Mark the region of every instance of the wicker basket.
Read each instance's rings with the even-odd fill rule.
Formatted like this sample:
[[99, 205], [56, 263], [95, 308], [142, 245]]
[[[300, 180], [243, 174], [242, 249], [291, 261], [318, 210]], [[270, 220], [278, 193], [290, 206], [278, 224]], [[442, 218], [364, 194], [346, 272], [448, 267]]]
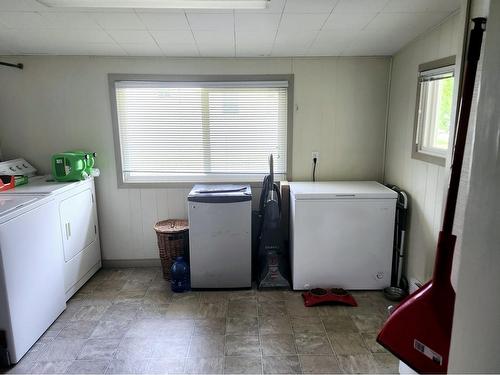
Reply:
[[157, 232], [157, 237], [159, 250], [159, 254], [162, 266], [163, 276], [166, 280], [171, 280], [170, 270], [172, 264], [177, 257], [182, 256], [188, 261], [188, 242], [189, 238], [188, 233], [188, 229], [189, 229], [187, 220], [170, 219], [156, 223], [153, 229]]

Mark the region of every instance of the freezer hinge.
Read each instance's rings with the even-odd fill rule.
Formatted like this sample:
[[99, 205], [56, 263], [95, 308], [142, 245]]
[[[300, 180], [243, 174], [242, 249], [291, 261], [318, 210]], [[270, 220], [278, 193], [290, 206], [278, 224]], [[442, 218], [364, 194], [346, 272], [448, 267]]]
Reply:
[[11, 363], [9, 354], [7, 344], [6, 332], [2, 330], [1, 332], [0, 330], [0, 368], [6, 367], [10, 367]]

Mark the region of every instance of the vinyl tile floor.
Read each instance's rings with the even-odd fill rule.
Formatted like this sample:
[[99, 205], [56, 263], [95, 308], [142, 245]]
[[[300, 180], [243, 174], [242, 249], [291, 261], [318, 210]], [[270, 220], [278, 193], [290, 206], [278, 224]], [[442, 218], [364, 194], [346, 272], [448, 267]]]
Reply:
[[380, 291], [353, 292], [359, 307], [329, 306], [305, 308], [300, 292], [247, 290], [239, 291], [208, 291], [173, 294], [158, 268], [131, 268], [127, 269], [101, 269], [67, 304], [67, 308], [17, 365], [2, 371], [7, 373], [126, 374], [163, 374], [172, 373], [225, 374], [398, 373], [397, 359], [375, 342], [375, 337], [387, 313], [388, 302]]

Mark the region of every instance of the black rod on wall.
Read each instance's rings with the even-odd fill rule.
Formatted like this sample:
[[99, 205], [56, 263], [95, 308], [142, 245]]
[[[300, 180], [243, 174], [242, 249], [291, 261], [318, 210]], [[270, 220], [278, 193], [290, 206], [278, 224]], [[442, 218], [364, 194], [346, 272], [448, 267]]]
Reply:
[[15, 64], [11, 63], [3, 62], [0, 61], [0, 65], [11, 67], [17, 68], [22, 70], [24, 67], [25, 66], [21, 63]]

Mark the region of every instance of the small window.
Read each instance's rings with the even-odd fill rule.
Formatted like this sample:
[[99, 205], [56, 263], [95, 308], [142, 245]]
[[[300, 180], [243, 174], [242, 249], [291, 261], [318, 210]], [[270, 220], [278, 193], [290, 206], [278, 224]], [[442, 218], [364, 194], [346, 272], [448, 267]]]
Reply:
[[274, 77], [270, 80], [257, 79], [241, 80], [234, 76], [227, 80], [216, 77], [163, 77], [152, 79], [134, 76], [110, 75], [110, 85], [113, 108], [116, 152], [119, 184], [170, 183], [190, 184], [200, 182], [260, 182], [269, 169], [268, 162], [269, 154], [273, 154], [275, 162], [274, 167], [277, 179], [285, 179], [287, 173], [289, 108], [288, 103], [288, 92], [291, 79], [287, 76]]
[[455, 61], [454, 57], [447, 58], [423, 64], [419, 66], [416, 110], [415, 120], [413, 157], [440, 165], [444, 165], [450, 144], [452, 139], [450, 133], [452, 116], [453, 104]]

